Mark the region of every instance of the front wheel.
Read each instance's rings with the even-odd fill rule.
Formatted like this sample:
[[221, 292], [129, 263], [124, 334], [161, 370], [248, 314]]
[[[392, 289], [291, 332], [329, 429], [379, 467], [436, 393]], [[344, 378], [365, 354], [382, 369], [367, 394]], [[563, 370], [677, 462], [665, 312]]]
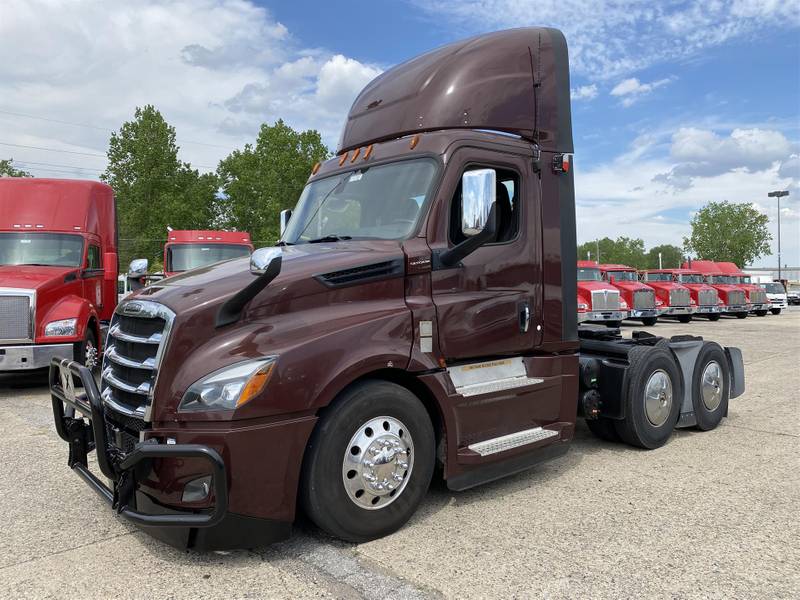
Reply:
[[765, 310], [761, 310], [755, 311], [755, 314], [760, 317], [763, 317], [767, 315], [768, 314], [768, 310], [764, 309]]
[[778, 315], [781, 313], [781, 309], [779, 308], [774, 308], [770, 310], [773, 315]]
[[641, 319], [644, 326], [654, 326], [657, 322], [657, 317], [645, 317]]
[[74, 359], [81, 364], [87, 367], [93, 374], [97, 375], [100, 369], [101, 359], [99, 352], [96, 335], [92, 329], [87, 326], [87, 331], [83, 342], [75, 345], [75, 354]]
[[692, 321], [692, 315], [679, 315], [678, 319], [680, 323], [688, 323]]
[[747, 317], [747, 313], [745, 312], [740, 312], [736, 313], [736, 318], [740, 319], [744, 319]]
[[418, 398], [405, 388], [393, 383], [377, 380], [368, 380], [357, 384], [344, 391], [323, 414], [313, 434], [307, 449], [301, 479], [300, 500], [307, 514], [315, 524], [333, 536], [352, 542], [364, 542], [393, 533], [407, 522], [425, 495], [433, 473], [435, 452], [435, 436], [428, 413]]
[[709, 314], [708, 316], [708, 320], [714, 322], [712, 321], [717, 321], [720, 319], [721, 315], [719, 314]]

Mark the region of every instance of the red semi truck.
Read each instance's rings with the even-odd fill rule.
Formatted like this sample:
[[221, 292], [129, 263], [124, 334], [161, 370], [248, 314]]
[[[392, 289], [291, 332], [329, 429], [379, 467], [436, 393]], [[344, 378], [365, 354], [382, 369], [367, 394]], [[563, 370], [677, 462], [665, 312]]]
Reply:
[[640, 273], [640, 280], [647, 285], [655, 290], [656, 300], [662, 303], [660, 317], [669, 317], [676, 318], [683, 323], [689, 323], [697, 308], [696, 301], [692, 296], [690, 289], [677, 281], [670, 270], [650, 270]]
[[90, 181], [26, 178], [0, 178], [0, 371], [30, 370], [49, 366], [54, 357], [74, 359], [92, 369], [99, 365], [103, 334], [117, 304], [117, 233], [114, 194], [106, 184]]
[[[359, 94], [346, 120], [337, 155], [314, 168], [277, 246], [256, 250], [250, 258], [228, 261], [166, 279], [125, 298], [115, 313], [99, 389], [86, 369], [68, 360], [54, 361], [50, 374], [56, 431], [70, 445], [69, 464], [118, 514], [175, 546], [199, 548], [247, 547], [287, 537], [299, 506], [317, 526], [342, 539], [361, 542], [393, 533], [407, 521], [424, 497], [435, 472], [453, 490], [461, 490], [517, 472], [567, 452], [580, 414], [597, 435], [651, 449], [665, 444], [676, 427], [714, 428], [727, 413], [728, 401], [745, 389], [741, 352], [690, 335], [667, 339], [639, 332], [624, 340], [616, 329], [577, 326], [576, 243], [569, 74], [566, 42], [559, 30], [524, 28], [478, 36], [440, 48], [384, 72]], [[88, 452], [95, 451], [100, 475], [89, 467]], [[71, 388], [73, 375], [81, 378], [84, 390]], [[66, 404], [82, 418], [69, 416]]]
[[735, 263], [729, 262], [716, 262], [717, 266], [725, 273], [735, 278], [735, 282], [745, 291], [745, 297], [750, 312], [762, 317], [767, 315], [771, 307], [771, 303], [764, 289], [760, 286], [753, 283], [750, 276], [744, 273]]
[[647, 271], [645, 275], [647, 284], [655, 287], [654, 277], [662, 282], [667, 277], [689, 290], [693, 312], [693, 316], [702, 316], [714, 321], [719, 319], [723, 306], [719, 299], [717, 290], [705, 283], [705, 278], [701, 272], [689, 269], [661, 269]]
[[745, 291], [738, 283], [738, 278], [723, 271], [715, 262], [706, 260], [692, 260], [690, 265], [688, 261], [681, 266], [685, 269], [691, 269], [702, 273], [706, 283], [715, 289], [718, 293], [719, 299], [722, 303], [722, 314], [732, 315], [742, 319], [747, 317], [749, 310]]
[[619, 290], [603, 280], [598, 264], [594, 261], [577, 261], [577, 299], [578, 323], [603, 323], [612, 327], [619, 327], [621, 323], [628, 315], [628, 305], [625, 299], [621, 298]]
[[248, 232], [201, 230], [170, 230], [164, 249], [164, 268], [165, 276], [169, 277], [178, 273], [205, 266], [224, 260], [249, 256], [254, 249]]
[[628, 319], [639, 320], [646, 326], [655, 325], [664, 305], [663, 301], [656, 297], [655, 289], [640, 282], [636, 269], [625, 265], [613, 264], [601, 264], [599, 267], [604, 280], [620, 291], [621, 296], [629, 306]]

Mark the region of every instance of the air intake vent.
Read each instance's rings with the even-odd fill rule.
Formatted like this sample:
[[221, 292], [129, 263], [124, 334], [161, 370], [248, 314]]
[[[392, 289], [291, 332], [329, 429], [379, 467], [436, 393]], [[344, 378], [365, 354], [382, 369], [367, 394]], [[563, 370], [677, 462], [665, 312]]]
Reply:
[[404, 270], [404, 258], [400, 258], [392, 260], [365, 265], [328, 273], [317, 275], [316, 279], [329, 287], [340, 287], [403, 276]]

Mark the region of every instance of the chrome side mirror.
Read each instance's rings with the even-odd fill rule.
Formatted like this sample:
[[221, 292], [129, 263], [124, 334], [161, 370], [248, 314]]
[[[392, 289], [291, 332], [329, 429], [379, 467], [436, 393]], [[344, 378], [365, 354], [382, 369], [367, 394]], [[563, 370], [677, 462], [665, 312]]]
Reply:
[[482, 232], [487, 224], [491, 209], [496, 199], [496, 171], [492, 169], [479, 169], [465, 172], [462, 177], [461, 211], [462, 215], [462, 233], [468, 237], [472, 237]]
[[285, 209], [280, 212], [280, 233], [282, 237], [288, 225], [289, 220], [292, 215], [292, 210], [288, 209]]
[[252, 253], [250, 259], [250, 270], [253, 275], [263, 275], [267, 270], [272, 262], [276, 259], [282, 257], [282, 252], [280, 248], [272, 247], [267, 247], [263, 248], [259, 248]]
[[148, 259], [135, 259], [130, 263], [128, 271], [128, 275], [134, 277], [144, 276], [147, 272], [149, 267], [149, 263]]

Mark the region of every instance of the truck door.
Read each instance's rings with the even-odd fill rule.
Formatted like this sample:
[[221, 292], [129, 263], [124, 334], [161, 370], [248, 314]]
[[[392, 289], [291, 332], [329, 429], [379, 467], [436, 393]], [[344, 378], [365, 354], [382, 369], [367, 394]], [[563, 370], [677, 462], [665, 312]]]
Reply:
[[103, 278], [104, 272], [102, 267], [100, 246], [95, 241], [90, 241], [87, 250], [86, 263], [81, 275], [83, 283], [83, 297], [100, 309], [103, 305]]
[[434, 252], [451, 247], [464, 239], [461, 230], [461, 177], [466, 170], [491, 168], [495, 170], [497, 183], [498, 234], [495, 242], [484, 245], [462, 260], [461, 265], [450, 268], [434, 268], [432, 275], [432, 295], [437, 314], [439, 345], [448, 361], [503, 355], [518, 355], [530, 350], [541, 342], [541, 256], [539, 179], [533, 176], [530, 158], [506, 153], [464, 148], [454, 154], [445, 173], [436, 204], [436, 216], [429, 225], [429, 243]]

